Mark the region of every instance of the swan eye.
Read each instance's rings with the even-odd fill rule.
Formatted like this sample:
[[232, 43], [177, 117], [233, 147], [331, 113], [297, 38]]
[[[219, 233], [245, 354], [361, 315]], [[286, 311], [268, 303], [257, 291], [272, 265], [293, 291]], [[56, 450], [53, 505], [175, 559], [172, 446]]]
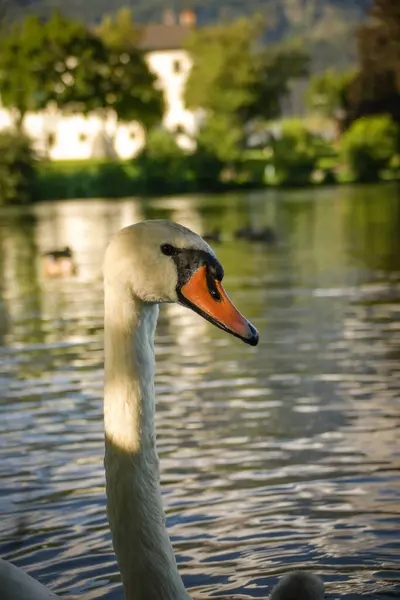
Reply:
[[167, 256], [171, 256], [175, 254], [176, 252], [174, 247], [169, 244], [165, 244], [161, 245], [161, 250], [163, 254]]

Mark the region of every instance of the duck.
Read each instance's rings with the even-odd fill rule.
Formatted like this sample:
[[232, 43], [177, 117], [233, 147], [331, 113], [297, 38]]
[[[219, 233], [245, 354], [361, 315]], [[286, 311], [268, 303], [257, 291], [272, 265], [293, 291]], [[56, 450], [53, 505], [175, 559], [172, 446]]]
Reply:
[[43, 254], [44, 260], [44, 271], [46, 276], [51, 277], [71, 276], [76, 274], [77, 268], [73, 257], [73, 253], [70, 247], [66, 246], [65, 248], [51, 250]]
[[249, 226], [237, 229], [234, 234], [236, 239], [246, 239], [253, 242], [263, 242], [267, 243], [272, 244], [276, 242], [277, 238], [276, 234], [272, 228], [266, 227], [261, 229], [257, 229]]
[[[210, 246], [197, 234], [179, 224], [161, 220], [138, 222], [115, 233], [106, 250], [103, 269], [104, 285], [104, 397], [105, 467], [107, 511], [113, 545], [121, 575], [125, 600], [191, 600], [180, 576], [167, 528], [162, 500], [155, 430], [156, 403], [154, 382], [155, 368], [154, 339], [160, 303], [176, 303], [193, 311], [224, 332], [253, 347], [259, 343], [259, 333], [230, 300], [222, 284], [224, 270]], [[0, 587], [2, 600], [47, 600], [58, 598], [52, 592], [11, 563], [0, 560]], [[293, 572], [284, 576], [272, 594], [272, 600], [292, 600], [294, 589], [296, 600], [323, 600], [324, 585], [316, 575], [308, 572]]]

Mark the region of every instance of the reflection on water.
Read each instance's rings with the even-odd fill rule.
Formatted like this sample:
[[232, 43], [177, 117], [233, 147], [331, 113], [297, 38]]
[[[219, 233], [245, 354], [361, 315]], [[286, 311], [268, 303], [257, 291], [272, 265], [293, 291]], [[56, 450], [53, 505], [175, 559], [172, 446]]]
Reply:
[[[226, 272], [226, 286], [235, 302], [261, 331], [260, 347], [249, 348], [178, 306], [163, 306], [157, 336], [158, 441], [168, 522], [183, 577], [194, 598], [264, 598], [279, 574], [296, 567], [323, 574], [329, 598], [400, 598], [400, 446], [396, 429], [400, 421], [400, 197], [392, 186], [328, 189], [317, 192], [271, 192], [145, 200], [65, 202], [37, 206], [31, 215], [0, 214], [0, 444], [1, 509], [0, 552], [61, 594], [86, 598], [121, 598], [121, 589], [105, 516], [102, 411], [102, 311], [101, 266], [103, 251], [112, 232], [129, 223], [145, 218], [171, 218], [201, 233], [220, 226], [227, 241], [216, 248]], [[47, 281], [42, 273], [41, 253], [67, 244], [75, 250], [78, 277]], [[275, 247], [233, 240], [233, 231], [243, 225], [275, 227], [279, 241]]]

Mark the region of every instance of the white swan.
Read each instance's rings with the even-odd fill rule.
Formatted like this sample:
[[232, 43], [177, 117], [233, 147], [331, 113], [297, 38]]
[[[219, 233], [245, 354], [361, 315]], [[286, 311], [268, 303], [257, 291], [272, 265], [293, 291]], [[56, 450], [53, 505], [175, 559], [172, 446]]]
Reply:
[[[202, 238], [182, 226], [166, 221], [147, 221], [124, 228], [116, 235], [107, 248], [104, 265], [105, 314], [104, 332], [105, 340], [105, 386], [104, 390], [105, 464], [108, 514], [114, 547], [122, 578], [126, 600], [190, 600], [179, 573], [165, 523], [160, 484], [158, 459], [155, 442], [154, 339], [159, 302], [175, 302], [187, 306], [217, 326], [254, 346], [258, 341], [258, 332], [237, 310], [229, 300], [221, 284], [223, 269], [211, 249]], [[57, 597], [11, 563], [1, 561], [0, 566], [0, 596], [2, 600], [45, 600]], [[291, 573], [283, 578], [273, 592], [272, 600], [321, 600], [324, 595], [323, 583], [316, 577], [307, 573]]]

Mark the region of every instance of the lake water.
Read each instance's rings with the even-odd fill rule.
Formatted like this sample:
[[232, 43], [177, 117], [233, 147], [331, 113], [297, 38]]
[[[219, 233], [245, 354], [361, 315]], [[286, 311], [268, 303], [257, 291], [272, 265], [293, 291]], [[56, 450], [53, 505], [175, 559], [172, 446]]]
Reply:
[[[265, 598], [280, 574], [297, 567], [322, 575], [330, 598], [400, 598], [400, 208], [400, 191], [388, 184], [377, 187], [343, 187], [312, 191], [248, 193], [144, 200], [87, 200], [38, 205], [30, 211], [0, 212], [0, 553], [62, 595], [86, 599], [122, 599], [122, 591], [106, 519], [103, 462], [102, 384], [103, 343], [101, 261], [110, 234], [122, 226], [146, 218], [170, 218], [202, 233], [220, 225], [225, 240], [213, 246], [225, 269], [225, 286], [233, 300], [260, 331], [260, 345], [254, 349], [219, 331], [193, 313], [172, 305], [162, 307], [157, 336], [158, 443], [168, 526], [185, 583], [194, 598]], [[42, 275], [42, 252], [69, 244], [74, 250], [79, 269], [76, 277], [49, 280]], [[248, 224], [274, 227], [279, 240], [275, 246], [233, 240], [234, 229]]]

